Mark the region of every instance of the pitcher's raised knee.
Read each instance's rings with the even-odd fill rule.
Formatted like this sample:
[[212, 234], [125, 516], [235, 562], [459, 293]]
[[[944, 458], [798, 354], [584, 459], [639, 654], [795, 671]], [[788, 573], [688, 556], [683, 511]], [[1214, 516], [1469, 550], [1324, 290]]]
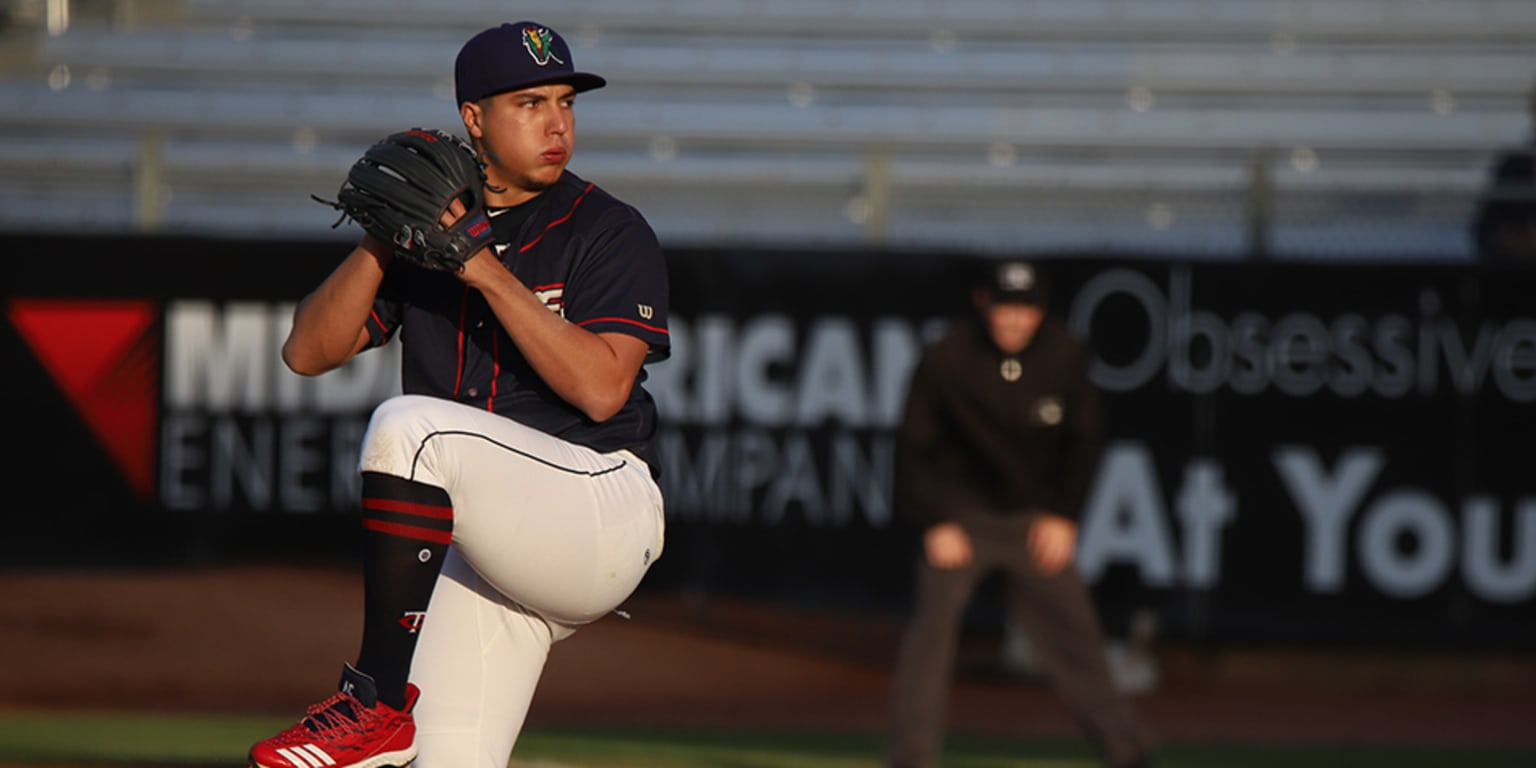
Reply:
[[424, 448], [431, 437], [440, 428], [432, 414], [443, 406], [443, 401], [429, 397], [414, 395], [401, 395], [386, 400], [374, 410], [361, 445], [359, 469], [365, 472], [379, 472], [424, 481], [421, 476]]

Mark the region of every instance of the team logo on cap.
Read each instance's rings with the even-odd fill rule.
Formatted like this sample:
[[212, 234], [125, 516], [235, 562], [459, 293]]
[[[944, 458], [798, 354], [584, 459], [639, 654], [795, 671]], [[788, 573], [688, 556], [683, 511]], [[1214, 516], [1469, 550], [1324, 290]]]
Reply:
[[1012, 262], [1001, 265], [998, 270], [997, 282], [1000, 289], [1007, 291], [1027, 291], [1033, 287], [1035, 280], [1034, 272], [1030, 265], [1023, 263]]
[[539, 66], [545, 66], [552, 60], [560, 64], [566, 63], [554, 55], [552, 48], [553, 34], [549, 29], [538, 27], [525, 27], [522, 31], [522, 42], [530, 55]]

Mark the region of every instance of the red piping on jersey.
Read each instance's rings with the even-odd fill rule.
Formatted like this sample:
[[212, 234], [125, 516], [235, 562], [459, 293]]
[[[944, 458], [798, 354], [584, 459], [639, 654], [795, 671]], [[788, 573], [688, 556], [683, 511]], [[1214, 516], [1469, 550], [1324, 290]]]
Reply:
[[493, 412], [493, 407], [494, 401], [497, 391], [497, 384], [499, 380], [500, 364], [500, 333], [493, 333], [493, 365], [492, 376], [490, 386], [490, 393], [487, 399], [487, 410]]
[[535, 246], [549, 230], [568, 221], [573, 215], [575, 210], [583, 201], [596, 184], [590, 182], [573, 203], [569, 211], [563, 216], [549, 223], [539, 235], [519, 249], [520, 253], [526, 252]]
[[455, 397], [459, 396], [462, 383], [465, 364], [465, 340], [466, 332], [465, 327], [470, 288], [465, 285], [458, 324], [457, 345], [457, 361], [456, 378], [453, 392]]
[[[576, 209], [596, 185], [590, 182], [575, 200], [565, 215], [552, 221], [533, 239], [519, 248], [519, 253], [524, 253], [535, 247], [550, 230], [569, 221]], [[493, 369], [489, 395], [486, 406], [488, 411], [492, 411], [500, 372], [500, 334], [493, 334]], [[463, 347], [464, 343], [464, 315], [461, 307], [459, 342], [459, 375], [455, 385], [454, 394], [458, 396], [462, 378], [464, 363]], [[469, 290], [466, 285], [466, 305]], [[534, 288], [535, 292], [544, 288]]]
[[375, 310], [370, 309], [370, 317], [381, 330], [384, 337], [388, 336], [391, 330], [385, 326]]
[[654, 332], [669, 336], [669, 331], [666, 329], [645, 324], [628, 318], [618, 317], [597, 317], [582, 321], [577, 325], [584, 326], [596, 323], [605, 322], [610, 322], [627, 324], [632, 325]]

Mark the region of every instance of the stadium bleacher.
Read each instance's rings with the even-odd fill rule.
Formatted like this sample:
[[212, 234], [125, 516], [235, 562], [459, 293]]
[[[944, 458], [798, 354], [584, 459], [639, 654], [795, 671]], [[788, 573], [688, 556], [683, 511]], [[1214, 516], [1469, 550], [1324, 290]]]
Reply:
[[[597, 0], [518, 3], [517, 13], [555, 26], [571, 39], [580, 67], [607, 75], [611, 87], [582, 98], [575, 170], [642, 208], [668, 244], [1165, 254], [1210, 258], [1466, 260], [1473, 256], [1466, 226], [1493, 152], [1531, 135], [1528, 97], [1536, 70], [1536, 4], [1517, 0], [773, 0]], [[505, 19], [507, 4], [478, 0], [75, 0], [10, 0], [0, 33], [0, 231], [160, 232], [274, 238], [353, 237], [308, 196], [333, 192], [351, 161], [376, 137], [410, 124], [458, 129], [450, 71], [459, 44], [480, 28]]]

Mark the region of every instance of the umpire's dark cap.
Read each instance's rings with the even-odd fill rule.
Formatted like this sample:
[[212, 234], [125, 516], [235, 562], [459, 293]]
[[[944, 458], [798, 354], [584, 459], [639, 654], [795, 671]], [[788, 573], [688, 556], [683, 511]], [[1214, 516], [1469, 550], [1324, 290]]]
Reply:
[[575, 71], [570, 48], [562, 37], [551, 28], [533, 21], [524, 20], [486, 29], [468, 40], [458, 53], [455, 64], [456, 97], [459, 104], [474, 101], [503, 92], [554, 83], [570, 83], [578, 93], [606, 86], [606, 80], [598, 75]]
[[1017, 303], [1043, 305], [1048, 297], [1043, 276], [1036, 265], [1028, 261], [1014, 259], [994, 261], [989, 264], [982, 282], [982, 287], [986, 289], [992, 301], [999, 303]]

